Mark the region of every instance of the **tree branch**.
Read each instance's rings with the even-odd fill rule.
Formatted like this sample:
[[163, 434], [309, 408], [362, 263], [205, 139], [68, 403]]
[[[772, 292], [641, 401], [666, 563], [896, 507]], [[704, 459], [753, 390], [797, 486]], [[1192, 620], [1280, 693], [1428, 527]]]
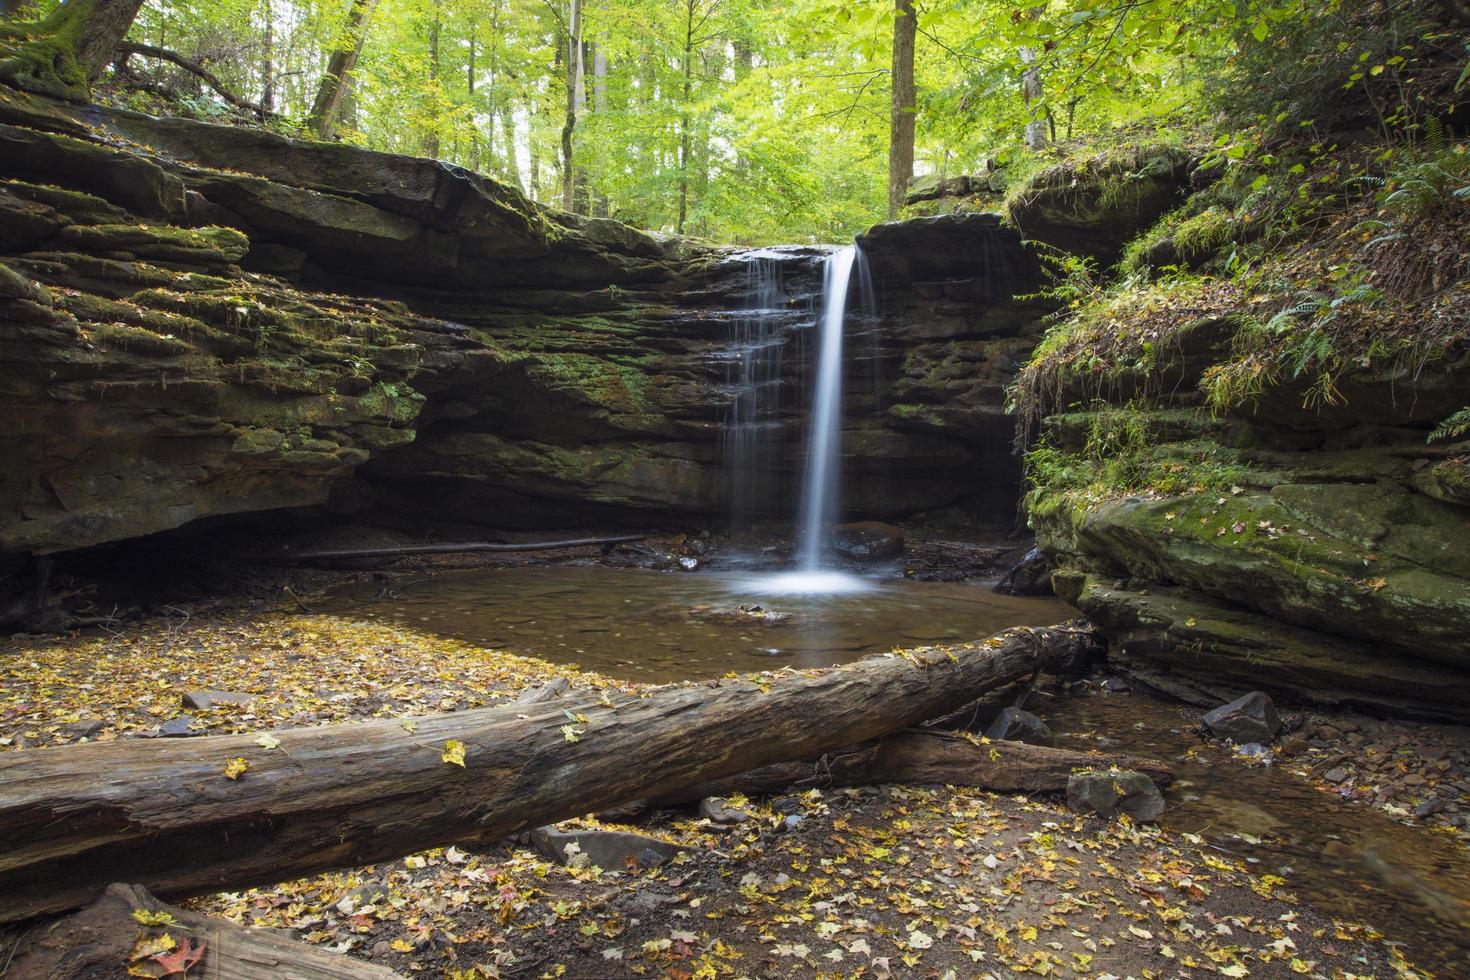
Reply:
[[121, 53], [123, 60], [134, 54], [167, 61], [198, 77], [230, 104], [243, 110], [253, 112], [262, 120], [275, 117], [276, 113], [262, 106], [235, 95], [212, 73], [198, 63], [170, 50], [150, 45], [124, 41], [119, 44], [116, 50]]

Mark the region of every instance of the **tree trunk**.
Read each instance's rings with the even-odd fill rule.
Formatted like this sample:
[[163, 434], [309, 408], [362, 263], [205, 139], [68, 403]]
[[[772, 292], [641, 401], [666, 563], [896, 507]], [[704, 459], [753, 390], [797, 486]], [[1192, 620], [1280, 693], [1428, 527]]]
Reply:
[[284, 931], [240, 926], [222, 919], [162, 903], [145, 889], [135, 885], [113, 884], [93, 903], [51, 928], [31, 930], [20, 938], [6, 972], [11, 977], [114, 977], [127, 969], [140, 929], [134, 910], [172, 915], [171, 925], [142, 929], [147, 934], [172, 936], [181, 949], [184, 942], [203, 953], [186, 974], [194, 977], [250, 980], [402, 980], [402, 976], [388, 968], [321, 949], [291, 938]]
[[[1024, 142], [1029, 149], [1038, 150], [1047, 146], [1047, 118], [1038, 112], [1037, 106], [1043, 98], [1042, 80], [1036, 49], [1023, 45], [1018, 50], [1023, 67], [1022, 84], [1023, 99], [1027, 110], [1027, 120], [1024, 132]], [[1043, 7], [1032, 7], [1025, 14], [1026, 20], [1035, 20], [1042, 15]]]
[[143, 4], [143, 0], [72, 0], [58, 6], [41, 21], [0, 24], [0, 78], [23, 88], [67, 99], [86, 100], [92, 83], [96, 81], [113, 58], [115, 48], [127, 33]]
[[[440, 57], [441, 11], [439, 0], [433, 2], [433, 19], [430, 26], [428, 42], [430, 90], [437, 106], [442, 104], [442, 93], [438, 84], [440, 76]], [[436, 159], [440, 154], [440, 140], [437, 127], [439, 121], [436, 114], [431, 119], [423, 141], [424, 156]]]
[[368, 20], [377, 0], [352, 0], [346, 24], [331, 53], [327, 68], [306, 121], [308, 127], [321, 140], [333, 139], [352, 72], [360, 56], [366, 37]]
[[152, 741], [130, 740], [0, 753], [0, 923], [65, 911], [90, 903], [114, 880], [134, 881], [164, 896], [185, 896], [286, 880], [338, 867], [354, 867], [456, 842], [487, 840], [636, 799], [656, 799], [696, 783], [873, 739], [958, 708], [994, 688], [1094, 648], [1097, 640], [1086, 630], [1014, 628], [980, 643], [869, 658], [846, 666], [764, 682], [721, 680], [669, 688], [617, 701], [510, 705], [421, 718], [282, 730], [265, 739], [249, 734]]
[[692, 56], [694, 40], [696, 0], [686, 0], [686, 26], [681, 66], [683, 79], [679, 139], [678, 169], [679, 173], [679, 200], [676, 233], [682, 235], [687, 221], [689, 189], [689, 162], [691, 142], [691, 121], [690, 110], [692, 98]]
[[263, 0], [264, 22], [261, 59], [259, 72], [261, 89], [260, 105], [268, 112], [274, 113], [275, 108], [275, 74], [273, 61], [275, 57], [273, 7], [272, 0]]
[[561, 135], [562, 163], [562, 206], [564, 210], [575, 211], [576, 180], [574, 162], [574, 145], [573, 140], [578, 111], [582, 105], [584, 97], [583, 62], [581, 32], [582, 0], [569, 0], [569, 14], [567, 22], [567, 60], [565, 68], [566, 96], [566, 113]]
[[890, 138], [888, 186], [888, 217], [895, 220], [903, 203], [913, 171], [914, 154], [916, 98], [914, 78], [914, 62], [916, 31], [916, 20], [912, 0], [895, 0], [895, 13], [892, 56]]
[[1172, 782], [1172, 772], [1164, 762], [1148, 758], [1061, 749], [1004, 741], [979, 744], [961, 736], [931, 731], [905, 731], [865, 745], [853, 746], [807, 760], [771, 764], [729, 778], [690, 785], [673, 794], [649, 801], [650, 806], [665, 807], [738, 792], [751, 796], [773, 793], [790, 788], [833, 788], [890, 783], [930, 783], [975, 787], [1001, 793], [1063, 793], [1072, 774], [1078, 770], [1116, 767], [1144, 773], [1162, 787]]

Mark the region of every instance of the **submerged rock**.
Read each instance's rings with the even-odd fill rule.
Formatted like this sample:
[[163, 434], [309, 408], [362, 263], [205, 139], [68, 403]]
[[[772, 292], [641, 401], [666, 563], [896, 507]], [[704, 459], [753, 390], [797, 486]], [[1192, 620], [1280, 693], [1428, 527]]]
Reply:
[[1140, 822], [1153, 822], [1164, 812], [1165, 804], [1162, 795], [1152, 780], [1145, 774], [1129, 771], [1088, 771], [1075, 773], [1069, 778], [1066, 792], [1068, 807], [1075, 811], [1095, 814], [1104, 818], [1112, 818], [1123, 813]]
[[889, 524], [873, 521], [866, 521], [838, 525], [834, 529], [832, 544], [834, 549], [844, 557], [857, 561], [876, 561], [895, 557], [904, 551], [904, 532], [902, 528]]
[[1216, 708], [1205, 715], [1203, 721], [1207, 728], [1215, 735], [1228, 738], [1240, 744], [1253, 743], [1269, 743], [1286, 728], [1277, 713], [1270, 697], [1262, 692], [1256, 691]]
[[1016, 741], [1049, 747], [1055, 745], [1055, 738], [1048, 726], [1038, 716], [1017, 707], [1011, 706], [1003, 709], [995, 720], [986, 730], [985, 737], [994, 740]]

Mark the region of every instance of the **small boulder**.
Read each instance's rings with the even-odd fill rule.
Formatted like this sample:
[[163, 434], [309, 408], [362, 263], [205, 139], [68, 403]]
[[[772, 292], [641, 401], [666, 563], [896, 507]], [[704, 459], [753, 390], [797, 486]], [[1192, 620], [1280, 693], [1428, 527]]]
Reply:
[[60, 733], [74, 741], [93, 737], [105, 727], [103, 720], [82, 718], [77, 721], [63, 726]]
[[994, 587], [994, 591], [1006, 594], [1024, 596], [1053, 595], [1051, 578], [1055, 567], [1051, 559], [1037, 548], [1032, 548], [1016, 562], [1000, 581]]
[[587, 830], [561, 831], [550, 825], [532, 830], [530, 834], [531, 842], [541, 854], [564, 865], [584, 863], [612, 871], [624, 870], [631, 864], [641, 867], [655, 867], [667, 862], [687, 849], [652, 836], [620, 831]]
[[1164, 798], [1151, 778], [1142, 773], [1127, 771], [1085, 771], [1072, 774], [1067, 783], [1067, 802], [1070, 809], [1084, 813], [1093, 813], [1107, 820], [1124, 813], [1139, 823], [1156, 821], [1165, 809]]
[[725, 799], [718, 797], [707, 797], [701, 800], [698, 811], [701, 818], [709, 820], [713, 824], [723, 827], [731, 827], [744, 822], [748, 819], [748, 815], [742, 810], [729, 804]]
[[1018, 741], [1030, 744], [1050, 747], [1055, 745], [1055, 739], [1049, 727], [1037, 716], [1022, 709], [1012, 706], [1003, 709], [992, 724], [986, 729], [985, 737], [994, 740]]
[[254, 695], [244, 693], [213, 690], [187, 692], [182, 697], [183, 706], [190, 710], [206, 710], [216, 705], [223, 704], [243, 707], [253, 702]]
[[1214, 709], [1206, 714], [1203, 719], [1205, 726], [1214, 734], [1242, 744], [1251, 742], [1270, 743], [1285, 728], [1269, 696], [1257, 690]]
[[192, 717], [178, 717], [162, 722], [157, 731], [157, 735], [161, 737], [187, 737], [199, 734], [191, 730]]
[[832, 542], [834, 550], [848, 559], [862, 562], [875, 561], [896, 557], [904, 550], [904, 531], [900, 527], [884, 523], [868, 521], [837, 525], [834, 529]]

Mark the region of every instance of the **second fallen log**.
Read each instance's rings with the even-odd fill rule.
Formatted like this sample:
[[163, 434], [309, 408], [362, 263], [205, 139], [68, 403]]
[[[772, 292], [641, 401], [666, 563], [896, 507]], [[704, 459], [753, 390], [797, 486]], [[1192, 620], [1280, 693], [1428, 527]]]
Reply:
[[840, 667], [770, 681], [728, 680], [666, 688], [615, 703], [588, 701], [504, 706], [403, 721], [390, 719], [251, 735], [215, 736], [171, 742], [131, 740], [3, 753], [0, 770], [0, 923], [87, 905], [113, 880], [135, 882], [162, 896], [183, 896], [282, 881], [336, 867], [354, 867], [460, 841], [487, 840], [631, 800], [657, 798], [694, 784], [867, 741], [949, 711], [1098, 642], [1085, 630], [1015, 628], [979, 643], [874, 657]]

